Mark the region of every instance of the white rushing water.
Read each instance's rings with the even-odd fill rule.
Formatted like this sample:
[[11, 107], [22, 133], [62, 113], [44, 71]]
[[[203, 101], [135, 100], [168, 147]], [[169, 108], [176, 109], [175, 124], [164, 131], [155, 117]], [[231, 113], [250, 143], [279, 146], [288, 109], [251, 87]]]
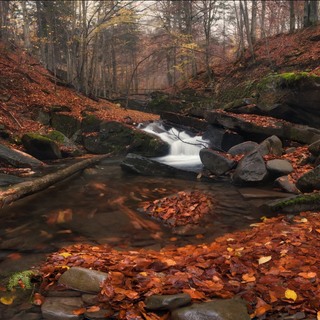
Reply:
[[168, 132], [164, 127], [161, 122], [154, 122], [142, 129], [145, 131], [156, 135], [160, 137], [163, 141], [167, 142], [170, 146], [170, 151], [168, 155], [163, 157], [154, 158], [156, 161], [178, 168], [195, 171], [200, 171], [202, 168], [202, 164], [199, 155], [199, 151], [203, 148], [208, 146], [208, 141], [201, 138], [201, 136], [193, 136], [189, 134], [185, 131], [180, 131], [175, 128], [171, 128]]

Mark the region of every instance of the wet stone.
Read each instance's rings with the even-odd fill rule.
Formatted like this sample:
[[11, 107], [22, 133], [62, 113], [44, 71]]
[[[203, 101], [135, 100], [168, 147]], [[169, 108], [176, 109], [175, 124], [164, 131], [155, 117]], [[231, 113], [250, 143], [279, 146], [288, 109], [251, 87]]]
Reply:
[[286, 175], [292, 172], [293, 170], [293, 168], [290, 162], [286, 160], [280, 159], [274, 159], [273, 160], [269, 160], [266, 164], [267, 170], [273, 174], [280, 175]]
[[171, 320], [250, 320], [250, 316], [248, 315], [247, 310], [243, 302], [237, 300], [231, 299], [225, 300], [216, 300], [200, 304], [194, 304], [190, 306], [177, 309], [173, 311], [171, 316]]
[[45, 301], [41, 307], [42, 315], [44, 319], [49, 320], [76, 320], [81, 319], [79, 315], [74, 315], [73, 311], [82, 307], [83, 305], [81, 298], [75, 297], [68, 297], [70, 298], [62, 297], [63, 298], [55, 297], [48, 297]]
[[62, 275], [59, 279], [59, 284], [62, 284], [72, 289], [84, 292], [91, 292], [98, 293], [101, 291], [100, 284], [106, 280], [108, 276], [106, 273], [94, 270], [78, 267], [72, 267], [64, 273]]
[[96, 305], [94, 304], [98, 303], [98, 299], [97, 295], [91, 294], [83, 294], [82, 297], [82, 301], [87, 305]]
[[232, 147], [227, 152], [233, 156], [241, 154], [247, 154], [247, 153], [252, 151], [259, 146], [258, 143], [251, 141], [246, 141], [244, 142], [239, 144]]
[[289, 180], [288, 176], [281, 176], [275, 180], [275, 184], [279, 186], [282, 189], [287, 192], [297, 194], [299, 193], [299, 191], [294, 183]]
[[100, 309], [99, 311], [93, 312], [87, 312], [84, 314], [85, 318], [85, 319], [92, 320], [105, 320], [109, 318], [107, 317], [111, 317], [114, 313], [115, 312], [111, 309]]
[[182, 294], [168, 295], [154, 295], [149, 297], [145, 300], [146, 308], [146, 309], [155, 311], [158, 310], [172, 310], [188, 304], [191, 302], [191, 298], [189, 294], [181, 293]]
[[60, 290], [54, 291], [56, 290], [49, 290], [47, 294], [48, 297], [79, 297], [81, 296], [81, 292], [72, 290]]

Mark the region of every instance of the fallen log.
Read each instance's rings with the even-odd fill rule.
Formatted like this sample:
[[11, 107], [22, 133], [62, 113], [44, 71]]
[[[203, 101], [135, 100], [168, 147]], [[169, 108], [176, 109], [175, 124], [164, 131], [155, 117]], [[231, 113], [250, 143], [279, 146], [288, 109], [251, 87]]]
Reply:
[[111, 154], [105, 154], [92, 157], [88, 159], [83, 160], [68, 167], [60, 170], [32, 180], [22, 182], [14, 185], [4, 191], [0, 192], [0, 208], [7, 206], [13, 202], [17, 200], [27, 196], [43, 190], [56, 183], [63, 180], [77, 172], [102, 160], [109, 157]]

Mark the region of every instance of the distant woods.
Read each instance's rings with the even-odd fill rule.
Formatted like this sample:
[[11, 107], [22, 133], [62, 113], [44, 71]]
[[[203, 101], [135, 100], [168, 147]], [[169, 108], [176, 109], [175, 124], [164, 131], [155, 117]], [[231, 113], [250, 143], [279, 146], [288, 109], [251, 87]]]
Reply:
[[253, 60], [254, 45], [257, 41], [279, 33], [290, 32], [317, 24], [319, 19], [319, 1], [315, 0], [195, 0], [175, 1], [171, 0], [145, 1], [135, 1], [113, 0], [106, 1], [90, 0], [78, 0], [40, 1], [22, 0], [20, 1], [0, 1], [0, 39], [5, 42], [9, 42], [25, 49], [29, 53], [37, 56], [48, 69], [78, 90], [88, 95], [112, 98], [129, 93], [146, 93], [169, 86], [174, 86], [178, 81], [187, 79], [201, 71], [205, 72], [209, 82], [215, 79], [212, 65], [226, 62], [235, 57], [240, 57], [246, 52], [250, 52]]

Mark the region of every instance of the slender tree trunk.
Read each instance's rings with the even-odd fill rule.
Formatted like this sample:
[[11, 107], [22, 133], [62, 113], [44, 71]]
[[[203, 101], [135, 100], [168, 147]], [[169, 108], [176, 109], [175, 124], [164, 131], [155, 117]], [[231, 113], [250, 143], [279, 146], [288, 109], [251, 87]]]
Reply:
[[255, 44], [256, 40], [256, 36], [257, 22], [257, 0], [253, 1], [252, 2], [252, 10], [251, 25], [250, 36], [252, 44]]
[[5, 41], [9, 40], [8, 39], [8, 21], [9, 5], [9, 1], [7, 0], [3, 0], [5, 1], [0, 1], [0, 40]]
[[295, 16], [295, 9], [294, 2], [295, 2], [294, 0], [290, 0], [289, 4], [290, 6], [290, 33], [294, 32], [295, 28], [296, 21]]
[[21, 1], [22, 10], [23, 18], [23, 27], [24, 43], [24, 47], [28, 50], [26, 51], [30, 51], [31, 47], [30, 37], [29, 22], [29, 17], [26, 6], [26, 1]]
[[253, 59], [254, 61], [254, 53], [252, 40], [250, 35], [251, 35], [249, 20], [248, 9], [246, 0], [244, 0], [244, 5], [242, 1], [243, 0], [240, 0], [240, 10], [242, 14], [244, 22], [245, 30], [246, 30], [247, 40], [250, 52]]

